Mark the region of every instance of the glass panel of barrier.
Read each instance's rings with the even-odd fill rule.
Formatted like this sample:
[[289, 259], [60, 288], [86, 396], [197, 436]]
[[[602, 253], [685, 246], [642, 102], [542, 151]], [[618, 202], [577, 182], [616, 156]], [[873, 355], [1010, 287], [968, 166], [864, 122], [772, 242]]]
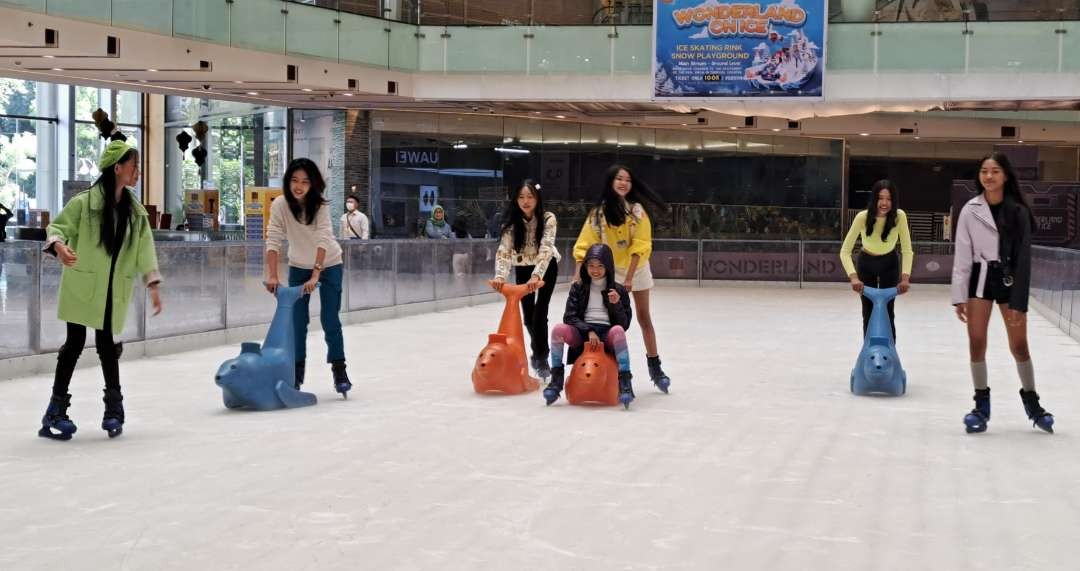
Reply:
[[470, 276], [474, 274], [472, 270], [473, 258], [470, 240], [440, 240], [431, 242], [435, 250], [434, 271], [435, 298], [441, 300], [468, 296], [470, 292]]
[[775, 241], [708, 241], [702, 241], [701, 279], [706, 281], [723, 280], [758, 281], [799, 281], [799, 242]]
[[524, 73], [526, 68], [526, 40], [524, 36], [529, 32], [527, 27], [499, 27], [457, 28], [453, 29], [447, 43], [447, 69], [456, 72], [505, 72]]
[[655, 279], [686, 279], [697, 280], [699, 267], [698, 242], [694, 240], [653, 240], [653, 252], [650, 257], [650, 268]]
[[442, 38], [444, 33], [451, 35], [449, 31], [442, 27], [430, 26], [421, 26], [418, 44], [418, 71], [442, 73], [446, 64], [444, 56], [447, 48], [446, 44], [450, 38]]
[[112, 25], [167, 35], [173, 35], [172, 8], [174, 0], [112, 0]]
[[0, 358], [5, 358], [26, 355], [33, 353], [30, 336], [33, 323], [39, 320], [34, 302], [39, 296], [35, 285], [35, 281], [39, 267], [39, 245], [35, 243], [15, 243], [11, 244], [0, 244]]
[[[228, 327], [239, 327], [266, 323], [270, 322], [276, 307], [275, 299], [267, 292], [263, 283], [265, 272], [264, 246], [260, 244], [231, 244], [225, 246], [227, 279], [226, 322]], [[284, 280], [287, 275], [287, 268], [282, 255], [278, 275]]]
[[43, 13], [46, 12], [46, 0], [0, 0], [0, 5], [10, 6], [15, 8], [29, 10]]
[[435, 297], [434, 288], [435, 270], [433, 256], [434, 242], [416, 241], [396, 243], [397, 292], [396, 303], [400, 304], [433, 301]]
[[417, 69], [419, 61], [417, 35], [419, 26], [396, 22], [389, 22], [390, 33], [389, 48], [389, 64], [392, 69], [413, 70]]
[[562, 73], [605, 74], [610, 72], [611, 41], [607, 36], [611, 28], [586, 26], [588, 27], [532, 27], [534, 37], [531, 42], [530, 74]]
[[[277, 53], [284, 53], [286, 37], [286, 16], [281, 13], [282, 3], [277, 0], [245, 0], [233, 4], [230, 17], [231, 33], [231, 45]], [[290, 16], [293, 7], [289, 6]]]
[[[53, 256], [45, 255], [41, 257], [40, 277], [41, 281], [41, 308], [40, 319], [41, 343], [40, 352], [56, 352], [66, 339], [66, 324], [57, 318], [58, 301], [62, 271], [62, 265]], [[123, 331], [118, 337], [118, 341], [127, 342], [141, 340], [140, 325], [144, 320], [145, 290], [141, 285], [141, 279], [137, 276], [133, 297], [130, 303]], [[95, 347], [93, 332], [87, 331], [86, 347]], [[169, 303], [166, 299], [163, 303]]]
[[225, 315], [221, 293], [226, 288], [225, 277], [225, 244], [213, 244], [203, 245], [174, 243], [157, 243], [157, 256], [164, 282], [162, 293], [165, 309], [162, 314], [147, 320], [146, 337], [150, 339], [222, 329], [225, 325]]
[[[911, 71], [964, 72], [964, 39], [962, 23], [909, 23], [904, 25], [882, 26], [882, 33], [879, 37], [878, 62], [878, 69], [882, 71]], [[831, 49], [829, 55], [831, 68], [831, 59], [834, 55]]]
[[77, 18], [83, 20], [95, 21], [105, 23], [109, 23], [110, 5], [110, 0], [47, 0], [47, 10], [50, 15]]
[[952, 275], [954, 250], [954, 244], [949, 242], [931, 243], [915, 242], [913, 246], [913, 261], [911, 279], [913, 283], [934, 284], [950, 284]]
[[173, 33], [177, 36], [196, 38], [219, 43], [229, 43], [229, 19], [230, 7], [236, 3], [252, 2], [260, 0], [237, 0], [231, 5], [219, 0], [188, 0], [184, 2], [174, 1], [173, 6]]
[[624, 26], [617, 28], [618, 37], [615, 42], [615, 71], [619, 73], [651, 73], [651, 64], [650, 51], [652, 47], [652, 26]]
[[482, 240], [478, 239], [469, 241], [471, 247], [469, 287], [469, 295], [477, 295], [492, 292], [487, 282], [494, 277], [495, 258], [497, 243], [492, 240]]
[[387, 23], [380, 20], [344, 13], [340, 13], [339, 54], [342, 61], [370, 64], [386, 67], [389, 62], [389, 35], [386, 31]]
[[300, 5], [289, 5], [286, 21], [286, 52], [292, 54], [300, 54], [336, 60], [338, 56], [338, 12], [316, 7]]
[[874, 62], [873, 36], [874, 26], [870, 24], [838, 24], [828, 26], [828, 44], [827, 69], [831, 71], [864, 70], [872, 70]]
[[1058, 23], [1050, 22], [1028, 22], [988, 23], [981, 22], [969, 24], [974, 33], [971, 37], [969, 71], [1033, 72], [1057, 72], [1058, 36], [1055, 32]]
[[391, 306], [395, 305], [395, 293], [396, 281], [394, 271], [394, 259], [395, 243], [391, 241], [353, 241], [344, 242], [344, 254], [347, 259], [348, 274], [344, 284], [348, 289], [348, 309], [352, 311]]

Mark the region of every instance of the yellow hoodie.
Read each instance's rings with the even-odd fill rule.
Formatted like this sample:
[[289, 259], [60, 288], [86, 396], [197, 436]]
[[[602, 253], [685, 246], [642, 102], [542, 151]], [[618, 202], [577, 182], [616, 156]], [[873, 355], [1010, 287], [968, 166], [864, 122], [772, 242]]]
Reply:
[[612, 250], [616, 268], [625, 269], [629, 268], [632, 256], [636, 254], [639, 258], [638, 267], [643, 267], [650, 259], [652, 248], [651, 223], [644, 208], [638, 203], [627, 204], [627, 218], [621, 226], [615, 227], [608, 225], [600, 207], [591, 210], [575, 244], [573, 254], [576, 262], [583, 262], [587, 251], [591, 245], [602, 242], [608, 245]]

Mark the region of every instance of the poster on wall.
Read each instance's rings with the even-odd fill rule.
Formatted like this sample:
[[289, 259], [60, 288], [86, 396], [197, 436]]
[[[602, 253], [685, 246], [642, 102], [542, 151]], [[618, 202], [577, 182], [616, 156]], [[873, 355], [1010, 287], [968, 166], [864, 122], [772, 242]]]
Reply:
[[776, 0], [754, 1], [722, 0], [657, 0], [654, 15], [653, 100], [715, 99], [774, 99], [778, 98], [819, 99], [823, 97], [826, 25], [828, 13], [826, 0]]
[[419, 190], [419, 212], [421, 216], [425, 218], [429, 216], [434, 206], [438, 203], [439, 193], [439, 187], [431, 185], [420, 185]]
[[[1036, 245], [1080, 248], [1080, 182], [1022, 181], [1018, 185], [1031, 204], [1035, 221], [1032, 240]], [[954, 180], [952, 185], [951, 206], [951, 219], [956, 220], [963, 206], [978, 193], [975, 182], [971, 180]], [[955, 231], [955, 222], [950, 229]]]

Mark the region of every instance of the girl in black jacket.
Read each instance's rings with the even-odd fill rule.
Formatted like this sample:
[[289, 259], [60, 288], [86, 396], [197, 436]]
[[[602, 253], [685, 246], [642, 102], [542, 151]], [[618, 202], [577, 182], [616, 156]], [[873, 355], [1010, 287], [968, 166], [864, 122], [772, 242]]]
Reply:
[[629, 295], [623, 286], [616, 282], [613, 254], [606, 244], [598, 243], [589, 247], [580, 270], [580, 281], [571, 285], [562, 324], [555, 325], [551, 335], [551, 379], [543, 394], [548, 405], [554, 403], [559, 397], [563, 388], [564, 376], [563, 354], [564, 345], [570, 347], [568, 362], [573, 363], [582, 352], [586, 341], [593, 348], [603, 343], [607, 352], [615, 354], [619, 372], [619, 400], [626, 407], [634, 398], [631, 381], [630, 363], [625, 331], [629, 326], [632, 315]]

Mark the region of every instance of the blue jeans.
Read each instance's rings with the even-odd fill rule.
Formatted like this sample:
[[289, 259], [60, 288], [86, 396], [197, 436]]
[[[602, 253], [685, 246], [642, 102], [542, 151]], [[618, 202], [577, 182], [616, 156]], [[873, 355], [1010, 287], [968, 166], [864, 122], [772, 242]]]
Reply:
[[[327, 363], [345, 360], [342, 329], [339, 313], [341, 305], [343, 274], [343, 263], [333, 266], [324, 268], [320, 274], [319, 281], [320, 308], [321, 312], [320, 319], [328, 349], [327, 354]], [[304, 295], [295, 305], [294, 318], [295, 358], [298, 363], [306, 360], [306, 338], [310, 319], [309, 310], [310, 295]], [[313, 270], [289, 266], [288, 286], [300, 286], [311, 278]]]

